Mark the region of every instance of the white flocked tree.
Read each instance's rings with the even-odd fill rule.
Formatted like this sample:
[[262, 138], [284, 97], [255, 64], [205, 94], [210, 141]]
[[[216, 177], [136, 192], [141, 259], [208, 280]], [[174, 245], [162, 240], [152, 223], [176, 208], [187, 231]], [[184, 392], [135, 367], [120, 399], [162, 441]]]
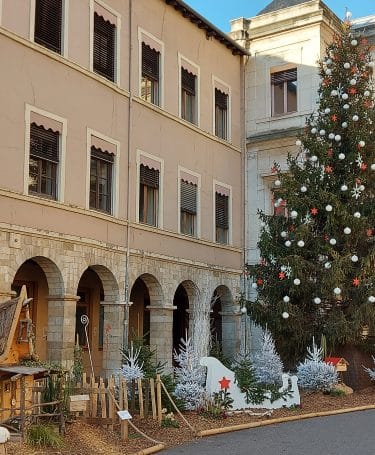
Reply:
[[276, 350], [274, 341], [270, 332], [266, 329], [263, 333], [261, 349], [253, 356], [253, 367], [255, 376], [259, 383], [268, 384], [278, 384], [282, 382], [283, 364], [279, 355]]
[[129, 350], [127, 353], [123, 353], [123, 357], [124, 363], [120, 370], [120, 374], [124, 377], [126, 381], [130, 381], [144, 378], [143, 367], [143, 363], [139, 364], [139, 356], [141, 348], [135, 350], [132, 343]]

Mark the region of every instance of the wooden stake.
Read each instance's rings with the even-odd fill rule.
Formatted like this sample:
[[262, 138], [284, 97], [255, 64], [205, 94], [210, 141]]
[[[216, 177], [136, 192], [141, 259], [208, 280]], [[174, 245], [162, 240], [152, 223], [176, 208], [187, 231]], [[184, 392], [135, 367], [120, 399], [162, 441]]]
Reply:
[[152, 377], [150, 380], [151, 399], [152, 414], [153, 420], [156, 420], [156, 410], [155, 391], [155, 387], [154, 380]]
[[160, 374], [157, 374], [156, 379], [156, 385], [157, 405], [157, 417], [159, 425], [161, 425], [162, 419], [162, 409], [161, 390], [161, 383]]
[[[122, 388], [122, 407], [121, 405], [121, 401], [120, 404], [121, 410], [128, 410], [128, 404], [127, 389], [127, 385], [126, 381], [123, 379], [121, 380]], [[128, 421], [126, 420], [121, 420], [121, 436], [122, 440], [128, 440], [129, 434], [129, 428]], [[121, 393], [120, 395], [120, 401], [121, 399]]]
[[25, 399], [26, 395], [25, 390], [25, 377], [21, 375], [20, 382], [20, 429], [21, 437], [22, 441], [24, 441], [25, 431]]
[[145, 417], [148, 417], [149, 409], [149, 404], [150, 386], [150, 382], [147, 378], [145, 381], [145, 392], [144, 411]]
[[137, 382], [138, 388], [139, 406], [140, 418], [143, 419], [144, 417], [144, 410], [143, 399], [142, 380], [141, 378], [138, 378]]
[[[114, 423], [115, 411], [114, 405], [113, 401], [109, 395], [108, 398], [108, 416]], [[110, 391], [114, 396], [114, 379], [112, 375], [108, 380], [108, 391]], [[113, 424], [112, 424], [107, 427], [111, 430], [113, 430]]]

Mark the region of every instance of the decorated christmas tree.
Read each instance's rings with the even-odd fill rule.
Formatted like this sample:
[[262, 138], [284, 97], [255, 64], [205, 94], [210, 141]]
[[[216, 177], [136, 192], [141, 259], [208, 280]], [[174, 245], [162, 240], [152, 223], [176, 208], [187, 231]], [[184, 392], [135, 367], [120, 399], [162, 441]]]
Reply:
[[300, 152], [295, 156], [288, 155], [288, 170], [284, 173], [276, 162], [273, 169], [276, 175], [274, 194], [275, 205], [286, 205], [287, 216], [260, 214], [261, 228], [259, 244], [261, 259], [259, 264], [249, 267], [249, 274], [257, 291], [256, 302], [248, 302], [248, 310], [254, 321], [270, 330], [275, 340], [278, 351], [289, 367], [301, 359], [313, 336], [318, 339], [325, 334], [330, 352], [339, 345], [363, 345], [366, 341], [363, 333], [375, 334], [375, 141], [374, 128], [375, 122], [373, 82], [372, 75], [374, 65], [366, 40], [353, 35], [349, 22], [344, 22], [342, 29], [327, 48], [327, 56], [319, 63], [321, 80], [319, 91], [319, 103], [314, 113], [307, 119], [305, 129], [296, 142]]

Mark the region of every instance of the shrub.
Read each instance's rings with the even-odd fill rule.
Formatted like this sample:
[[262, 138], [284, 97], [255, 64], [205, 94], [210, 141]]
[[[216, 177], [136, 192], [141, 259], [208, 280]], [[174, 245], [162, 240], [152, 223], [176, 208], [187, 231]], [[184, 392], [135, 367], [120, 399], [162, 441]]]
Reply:
[[28, 444], [35, 447], [44, 447], [61, 448], [63, 445], [63, 438], [58, 434], [56, 430], [52, 425], [42, 424], [36, 424], [29, 427], [27, 431], [26, 439]]

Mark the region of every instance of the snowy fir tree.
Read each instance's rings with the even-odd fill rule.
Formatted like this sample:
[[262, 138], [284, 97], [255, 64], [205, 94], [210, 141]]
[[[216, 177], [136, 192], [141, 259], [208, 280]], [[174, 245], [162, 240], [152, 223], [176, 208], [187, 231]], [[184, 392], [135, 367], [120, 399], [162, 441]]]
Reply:
[[193, 349], [191, 339], [189, 338], [181, 339], [179, 352], [175, 351], [174, 356], [175, 361], [178, 366], [174, 368], [175, 378], [177, 384], [174, 393], [177, 398], [181, 399], [186, 410], [196, 410], [201, 404], [206, 391], [203, 386], [204, 380], [204, 373], [202, 368], [199, 363], [199, 360]]
[[[375, 368], [373, 369], [365, 367], [364, 368], [364, 369], [368, 374], [371, 380], [374, 381], [375, 381]], [[373, 355], [372, 358], [375, 365], [375, 358]]]
[[313, 343], [311, 348], [307, 347], [308, 354], [304, 362], [299, 364], [297, 368], [297, 375], [299, 384], [301, 388], [312, 391], [330, 391], [334, 385], [338, 383], [338, 374], [335, 368], [332, 364], [326, 363], [322, 360], [322, 348], [318, 348], [313, 338]]
[[139, 363], [140, 348], [135, 350], [132, 342], [128, 352], [122, 353], [124, 363], [120, 370], [120, 374], [127, 380], [125, 381], [130, 381], [144, 378], [143, 367], [143, 363]]
[[254, 373], [257, 381], [263, 384], [282, 384], [283, 364], [276, 350], [274, 341], [270, 332], [266, 329], [263, 333], [261, 349], [254, 355], [253, 362]]
[[327, 48], [327, 55], [320, 63], [319, 103], [315, 112], [307, 119], [305, 128], [296, 143], [300, 150], [296, 157], [288, 155], [288, 171], [284, 173], [276, 162], [272, 170], [276, 175], [274, 195], [276, 205], [286, 204], [287, 216], [260, 214], [261, 228], [259, 244], [261, 263], [247, 268], [257, 292], [257, 301], [248, 303], [248, 310], [254, 321], [271, 331], [282, 359], [290, 367], [300, 360], [312, 337], [326, 336], [329, 351], [342, 344], [362, 346], [365, 342], [362, 333], [364, 325], [369, 325], [371, 335], [375, 334], [375, 141], [374, 133], [375, 117], [372, 73], [374, 65], [365, 39], [357, 38], [352, 34], [350, 24], [346, 22]]

